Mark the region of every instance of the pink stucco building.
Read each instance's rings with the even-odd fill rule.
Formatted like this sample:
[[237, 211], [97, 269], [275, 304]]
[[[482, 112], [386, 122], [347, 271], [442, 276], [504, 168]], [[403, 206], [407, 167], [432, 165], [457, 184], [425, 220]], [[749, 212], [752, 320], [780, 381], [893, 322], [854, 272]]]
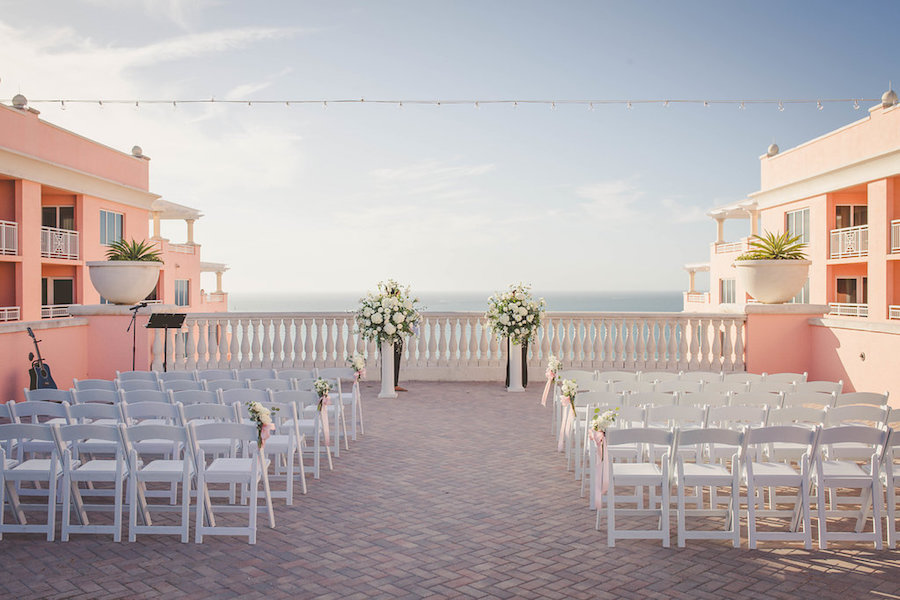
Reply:
[[[101, 298], [90, 283], [86, 261], [104, 260], [108, 244], [118, 239], [153, 240], [161, 250], [164, 262], [157, 288], [148, 299], [181, 306], [186, 310], [211, 312], [226, 310], [227, 296], [221, 289], [221, 274], [228, 268], [223, 264], [201, 262], [200, 247], [193, 239], [194, 222], [202, 216], [198, 210], [166, 201], [149, 190], [149, 160], [136, 145], [131, 154], [123, 153], [41, 120], [37, 112], [18, 101], [15, 107], [0, 105], [0, 322], [27, 321], [68, 316], [68, 305], [101, 303]], [[186, 241], [175, 244], [160, 236], [161, 219], [177, 219], [186, 222]], [[204, 270], [217, 272], [217, 290], [201, 295], [200, 275]]]

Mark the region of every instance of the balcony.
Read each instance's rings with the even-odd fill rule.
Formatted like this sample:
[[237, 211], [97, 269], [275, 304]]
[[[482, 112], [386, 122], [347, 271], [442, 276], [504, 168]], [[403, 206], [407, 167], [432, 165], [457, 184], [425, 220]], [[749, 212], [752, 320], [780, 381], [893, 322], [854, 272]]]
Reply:
[[79, 260], [79, 234], [77, 231], [48, 227], [41, 227], [41, 256], [44, 258], [52, 258], [74, 260]]
[[18, 227], [16, 222], [0, 221], [0, 255], [18, 255]]
[[746, 238], [736, 242], [715, 242], [715, 253], [718, 254], [733, 253], [744, 252], [750, 249], [748, 238]]
[[830, 236], [830, 258], [835, 259], [861, 257], [867, 256], [868, 252], [868, 225], [851, 227], [832, 230]]
[[62, 318], [70, 316], [68, 311], [70, 304], [64, 304], [62, 305], [43, 305], [41, 309], [41, 319], [49, 319]]
[[830, 303], [830, 314], [836, 316], [868, 317], [868, 304], [846, 303]]
[[887, 308], [889, 308], [889, 312], [888, 319], [900, 319], [900, 305], [891, 305]]
[[196, 244], [186, 243], [184, 244], [168, 244], [168, 248], [171, 252], [176, 253], [187, 254], [192, 255], [196, 254]]
[[691, 303], [701, 303], [705, 304], [709, 303], [709, 292], [685, 292], [685, 301]]
[[891, 223], [891, 253], [896, 253], [900, 252], [900, 220], [892, 220]]
[[0, 307], [0, 322], [11, 321], [16, 321], [20, 319], [20, 308], [17, 306], [10, 307]]

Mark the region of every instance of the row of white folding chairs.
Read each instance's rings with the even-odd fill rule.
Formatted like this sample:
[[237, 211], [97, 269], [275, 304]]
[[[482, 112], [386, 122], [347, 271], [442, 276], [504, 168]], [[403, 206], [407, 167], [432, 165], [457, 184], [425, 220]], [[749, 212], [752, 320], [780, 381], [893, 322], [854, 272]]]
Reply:
[[[320, 454], [326, 455], [329, 466], [333, 469], [332, 450], [327, 443], [320, 442], [325, 426], [319, 421], [322, 414], [318, 409], [318, 397], [312, 391], [266, 390], [238, 390], [163, 392], [148, 390], [115, 393], [107, 390], [92, 390], [85, 392], [74, 391], [76, 399], [82, 394], [92, 394], [94, 401], [71, 404], [65, 401], [37, 400], [1, 405], [0, 418], [5, 416], [13, 422], [44, 422], [60, 424], [84, 423], [100, 419], [103, 424], [117, 421], [129, 424], [136, 418], [168, 419], [173, 424], [185, 424], [174, 407], [185, 407], [184, 411], [193, 414], [202, 409], [211, 410], [213, 405], [245, 408], [248, 402], [275, 403], [290, 403], [294, 405], [308, 433], [315, 438], [313, 473], [317, 480], [320, 474]], [[325, 410], [325, 415], [333, 424], [334, 435], [332, 444], [339, 449], [340, 414], [339, 410]], [[106, 403], [107, 399], [116, 403]]]
[[[672, 484], [677, 487], [677, 523], [678, 545], [683, 546], [686, 539], [731, 539], [735, 547], [740, 547], [740, 502], [743, 497], [746, 510], [749, 548], [755, 548], [758, 540], [786, 540], [803, 541], [806, 548], [812, 548], [811, 505], [816, 504], [819, 548], [826, 549], [830, 540], [871, 541], [877, 550], [883, 546], [882, 515], [885, 505], [888, 547], [895, 547], [898, 537], [896, 514], [900, 476], [895, 463], [896, 450], [900, 447], [900, 433], [890, 429], [852, 425], [829, 428], [793, 425], [741, 429], [671, 429], [647, 428], [611, 429], [606, 432], [606, 450], [612, 461], [606, 493], [597, 498], [592, 484], [592, 500], [597, 508], [596, 526], [599, 530], [604, 501], [606, 505], [608, 546], [614, 546], [617, 538], [661, 539], [664, 547], [669, 545], [669, 518]], [[615, 462], [616, 450], [623, 448], [628, 456], [633, 445], [651, 445], [666, 449], [658, 461]], [[616, 529], [616, 515], [654, 516], [659, 519], [657, 528], [652, 530]], [[724, 516], [724, 526], [717, 530], [687, 530], [686, 516]], [[772, 497], [775, 487], [795, 487], [798, 491], [792, 510], [779, 509]], [[756, 516], [789, 518], [788, 530], [759, 532], [756, 528]], [[855, 444], [867, 448], [867, 456], [843, 460], [823, 449]], [[729, 448], [730, 464], [708, 459], [696, 447], [712, 444]], [[835, 517], [856, 518], [855, 531], [828, 531], [828, 520]], [[721, 511], [714, 490], [719, 487], [730, 487], [727, 509]], [[777, 445], [792, 452], [792, 457], [766, 455], [762, 450]], [[838, 489], [860, 489], [859, 497], [841, 496], [834, 502]], [[634, 486], [636, 495], [626, 496], [616, 493], [616, 486]], [[699, 490], [692, 502], [697, 508], [687, 509], [687, 489]], [[852, 501], [859, 504], [859, 510], [836, 510], [836, 503], [844, 505]], [[704, 487], [710, 487], [709, 508], [702, 508]], [[651, 489], [648, 509], [643, 505], [643, 486]], [[770, 488], [770, 508], [764, 509], [765, 487]], [[871, 507], [872, 531], [863, 531]], [[635, 509], [622, 509], [618, 505], [626, 502], [635, 503]], [[592, 452], [592, 472], [598, 467], [596, 453]], [[826, 490], [832, 495], [831, 509], [825, 500]], [[782, 503], [792, 497], [779, 497], [778, 503]]]
[[729, 382], [736, 381], [745, 383], [767, 381], [775, 383], [803, 383], [807, 381], [808, 373], [792, 373], [788, 372], [768, 374], [769, 373], [756, 374], [744, 372], [686, 371], [623, 371], [573, 370], [563, 370], [557, 375], [561, 378], [572, 378], [585, 374], [591, 377], [594, 381], [607, 382], [647, 382], [651, 383], [659, 381], [686, 381], [706, 383], [717, 382]]
[[722, 393], [760, 392], [777, 393], [805, 392], [810, 393], [840, 393], [843, 388], [843, 382], [833, 382], [821, 381], [797, 383], [761, 380], [757, 381], [716, 381], [712, 382], [677, 380], [627, 381], [607, 381], [591, 379], [587, 381], [575, 379], [578, 384], [579, 391], [646, 392], [661, 392], [670, 393], [674, 392], [695, 393], [699, 392]]
[[649, 404], [691, 406], [766, 405], [772, 407], [800, 406], [833, 407], [856, 405], [887, 406], [888, 393], [881, 394], [866, 392], [855, 392], [843, 394], [828, 394], [808, 392], [633, 392], [580, 392], [575, 396], [582, 403], [589, 402], [591, 398], [606, 399], [618, 396], [620, 405], [642, 406]]
[[316, 367], [311, 369], [242, 368], [226, 369], [200, 369], [188, 371], [116, 371], [116, 379], [120, 381], [160, 381], [164, 382], [182, 380], [195, 381], [229, 379], [237, 380], [256, 379], [306, 379], [320, 377], [328, 378], [332, 377], [353, 378], [355, 370], [349, 367], [342, 367], [320, 368]]
[[[206, 420], [190, 422], [186, 425], [152, 424], [82, 424], [70, 425], [13, 423], [0, 425], [0, 532], [32, 532], [45, 533], [49, 541], [54, 540], [58, 497], [57, 490], [61, 491], [62, 539], [66, 542], [71, 533], [110, 533], [120, 542], [124, 484], [128, 483], [129, 540], [134, 541], [137, 534], [177, 534], [187, 543], [192, 488], [197, 491], [195, 542], [201, 543], [204, 535], [246, 535], [252, 545], [256, 540], [257, 502], [261, 492], [265, 499], [270, 528], [275, 526], [268, 477], [268, 448], [259, 457], [256, 443], [257, 431], [255, 424]], [[248, 527], [217, 527], [208, 483], [237, 485], [249, 499], [247, 510], [231, 503], [233, 508], [248, 511]], [[147, 483], [182, 484], [181, 525], [153, 525], [145, 489]], [[113, 484], [113, 525], [90, 525], [80, 483], [99, 483]], [[37, 507], [21, 503], [20, 496], [34, 492], [17, 485], [25, 482], [46, 482], [48, 486], [45, 524], [27, 523], [26, 511]], [[43, 458], [9, 458], [5, 449], [14, 442], [20, 448], [37, 443], [28, 453], [42, 452]], [[7, 505], [16, 523], [5, 523]], [[79, 525], [71, 523], [73, 506]], [[207, 451], [213, 456], [211, 462], [206, 460]], [[98, 456], [115, 456], [109, 460]], [[258, 491], [260, 481], [265, 489]]]

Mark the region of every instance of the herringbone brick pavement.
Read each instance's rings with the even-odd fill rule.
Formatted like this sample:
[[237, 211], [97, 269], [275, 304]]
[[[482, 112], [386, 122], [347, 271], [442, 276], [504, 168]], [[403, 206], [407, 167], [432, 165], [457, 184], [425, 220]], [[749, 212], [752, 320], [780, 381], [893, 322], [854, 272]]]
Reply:
[[376, 385], [366, 384], [367, 433], [336, 461], [334, 470], [309, 483], [309, 495], [300, 497], [298, 485], [293, 508], [275, 500], [277, 529], [261, 528], [257, 546], [238, 538], [208, 537], [202, 545], [182, 544], [173, 536], [141, 536], [136, 543], [114, 543], [106, 536], [75, 536], [69, 543], [47, 542], [37, 535], [6, 535], [0, 545], [0, 598], [424, 598], [688, 598], [695, 600], [718, 598], [900, 598], [900, 551], [875, 551], [865, 544], [838, 544], [828, 552], [804, 551], [802, 547], [764, 543], [761, 550], [734, 549], [725, 541], [689, 541], [686, 549], [664, 549], [655, 541], [619, 541], [613, 550], [606, 547], [605, 531], [594, 531], [594, 515], [551, 442], [548, 410], [539, 406], [537, 385], [522, 394], [507, 394], [498, 383], [410, 383], [397, 400], [376, 400]]

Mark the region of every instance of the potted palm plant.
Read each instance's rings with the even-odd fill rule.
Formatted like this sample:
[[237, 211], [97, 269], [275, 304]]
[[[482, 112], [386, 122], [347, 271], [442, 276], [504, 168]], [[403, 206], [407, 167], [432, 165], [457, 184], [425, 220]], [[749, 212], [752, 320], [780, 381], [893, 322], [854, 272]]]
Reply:
[[807, 260], [804, 250], [806, 245], [800, 241], [800, 236], [792, 236], [787, 232], [779, 234], [768, 232], [761, 236], [753, 236], [750, 245], [750, 250], [737, 258], [734, 263], [738, 277], [747, 293], [761, 303], [776, 304], [788, 302], [802, 289], [807, 279], [811, 261]]
[[144, 299], [155, 287], [159, 277], [159, 272], [163, 262], [158, 252], [150, 242], [132, 240], [128, 242], [123, 239], [110, 245], [107, 251], [107, 261], [87, 261], [90, 278], [93, 285], [103, 298], [114, 304], [134, 304]]

